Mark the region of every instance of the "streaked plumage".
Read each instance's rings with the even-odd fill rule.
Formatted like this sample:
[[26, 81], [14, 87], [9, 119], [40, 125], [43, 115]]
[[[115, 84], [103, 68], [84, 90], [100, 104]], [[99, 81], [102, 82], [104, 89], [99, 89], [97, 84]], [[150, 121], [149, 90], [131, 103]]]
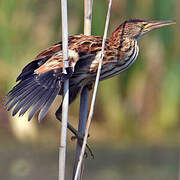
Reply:
[[[64, 74], [63, 70], [62, 43], [60, 42], [45, 50], [36, 57], [35, 60], [30, 63], [23, 69], [21, 74], [18, 76], [17, 81], [21, 81], [7, 94], [6, 104], [8, 112], [13, 108], [12, 115], [19, 113], [19, 116], [24, 115], [28, 109], [31, 109], [28, 120], [30, 120], [37, 111], [41, 109], [39, 116], [39, 120], [43, 119], [54, 100], [58, 94], [62, 95], [63, 89], [63, 83], [66, 79], [70, 79], [70, 103], [74, 100], [85, 85], [91, 85], [95, 80], [102, 43], [102, 37], [94, 36], [77, 35], [69, 37], [69, 62], [70, 68], [68, 68]], [[121, 24], [106, 41], [104, 56], [100, 80], [103, 80], [119, 74], [131, 66], [135, 61], [138, 55], [139, 49], [138, 44], [138, 39], [144, 34], [152, 30], [168, 25], [174, 24], [174, 21], [157, 21], [135, 20], [129, 20]], [[61, 112], [61, 107], [58, 112]]]

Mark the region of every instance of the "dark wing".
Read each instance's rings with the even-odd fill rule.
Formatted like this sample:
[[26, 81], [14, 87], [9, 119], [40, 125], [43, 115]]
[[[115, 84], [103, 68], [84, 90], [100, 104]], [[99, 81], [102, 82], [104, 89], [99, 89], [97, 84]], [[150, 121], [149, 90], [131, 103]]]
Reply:
[[[84, 86], [81, 83], [83, 79], [88, 77], [89, 71], [90, 66], [95, 57], [95, 55], [91, 54], [87, 55], [85, 55], [79, 58], [79, 59], [76, 63], [74, 67], [74, 71], [70, 79], [69, 83], [69, 104], [71, 104], [77, 97], [81, 90]], [[62, 117], [62, 102], [59, 108], [56, 113], [58, 114], [58, 118], [61, 119]]]
[[24, 115], [25, 112], [31, 107], [32, 107], [28, 120], [30, 120], [35, 113], [40, 109], [41, 109], [38, 119], [41, 120], [46, 114], [50, 106], [61, 89], [62, 82], [61, 79], [62, 75], [63, 77], [62, 69], [60, 69], [55, 71], [51, 70], [47, 72], [40, 74], [38, 74], [34, 73], [30, 75], [25, 79], [19, 82], [7, 95], [6, 101], [5, 105], [8, 106], [7, 110], [9, 111], [10, 110], [14, 107], [12, 114], [13, 116], [17, 113], [19, 112], [19, 116]]
[[29, 75], [34, 73], [34, 69], [35, 70], [44, 64], [48, 60], [56, 53], [62, 50], [62, 44], [61, 42], [59, 43], [54, 45], [40, 53], [35, 59], [35, 60], [30, 63], [24, 67], [20, 75], [17, 77], [16, 81], [22, 80], [29, 76]]
[[[67, 69], [67, 74], [63, 74], [63, 66], [62, 57], [61, 53], [56, 53], [48, 58], [48, 59], [44, 60], [45, 62], [39, 66], [42, 60], [37, 60], [30, 63], [24, 68], [22, 72], [18, 78], [18, 80], [22, 80], [7, 94], [5, 103], [8, 111], [14, 107], [12, 114], [13, 116], [19, 112], [19, 116], [23, 115], [30, 107], [31, 109], [28, 119], [29, 121], [37, 111], [41, 108], [38, 119], [40, 120], [43, 119], [55, 98], [59, 93], [62, 87], [62, 83], [68, 78], [69, 78], [72, 73], [71, 68]], [[43, 56], [39, 56], [39, 58]]]

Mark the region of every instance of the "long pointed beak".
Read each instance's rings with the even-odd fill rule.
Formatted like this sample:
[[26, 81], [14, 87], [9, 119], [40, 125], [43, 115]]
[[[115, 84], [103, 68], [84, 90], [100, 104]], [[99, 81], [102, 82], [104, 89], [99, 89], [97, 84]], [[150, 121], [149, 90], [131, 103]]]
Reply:
[[148, 32], [152, 30], [162, 28], [160, 27], [168, 26], [176, 24], [176, 21], [170, 20], [159, 20], [155, 21], [149, 21], [147, 25], [146, 24], [143, 30], [144, 33]]

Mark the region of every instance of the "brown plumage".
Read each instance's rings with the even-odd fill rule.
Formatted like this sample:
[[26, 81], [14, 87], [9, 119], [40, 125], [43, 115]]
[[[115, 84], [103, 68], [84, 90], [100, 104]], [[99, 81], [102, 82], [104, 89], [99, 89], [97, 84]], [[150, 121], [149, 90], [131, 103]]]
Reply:
[[[19, 76], [18, 75], [17, 81], [21, 81], [7, 94], [6, 104], [8, 111], [14, 107], [12, 114], [13, 115], [19, 112], [19, 116], [23, 115], [27, 110], [31, 108], [28, 119], [30, 120], [40, 108], [39, 119], [40, 121], [46, 114], [50, 106], [58, 94], [62, 95], [63, 89], [63, 83], [66, 79], [70, 79], [70, 103], [74, 100], [85, 85], [90, 85], [95, 81], [96, 71], [97, 73], [99, 59], [102, 43], [102, 37], [94, 36], [77, 35], [69, 37], [69, 52], [69, 62], [70, 68], [67, 68], [65, 74], [63, 71], [62, 44], [61, 42], [56, 44], [40, 53], [37, 57], [24, 68]], [[173, 21], [158, 21], [136, 20], [129, 20], [121, 24], [106, 41], [104, 56], [100, 80], [103, 80], [119, 74], [133, 64], [137, 57], [139, 51], [138, 44], [138, 40], [141, 36], [150, 31], [165, 26], [176, 23]], [[61, 106], [56, 114], [60, 119], [61, 111]]]

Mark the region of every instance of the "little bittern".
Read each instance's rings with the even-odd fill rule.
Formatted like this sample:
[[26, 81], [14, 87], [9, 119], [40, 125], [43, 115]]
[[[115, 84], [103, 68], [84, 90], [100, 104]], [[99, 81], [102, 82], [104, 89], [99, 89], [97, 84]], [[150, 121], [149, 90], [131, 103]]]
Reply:
[[[12, 114], [13, 116], [19, 112], [19, 116], [24, 115], [27, 110], [31, 108], [28, 119], [29, 121], [37, 111], [40, 110], [38, 118], [39, 120], [43, 119], [54, 100], [58, 94], [63, 95], [63, 84], [66, 79], [69, 79], [70, 84], [69, 89], [70, 95], [69, 99], [70, 103], [75, 99], [84, 86], [91, 86], [95, 80], [97, 70], [98, 66], [102, 43], [102, 37], [96, 36], [76, 35], [71, 37], [70, 35], [68, 45], [69, 63], [70, 67], [66, 69], [65, 74], [63, 71], [62, 43], [58, 43], [45, 50], [38, 55], [35, 60], [26, 65], [19, 76], [17, 77], [17, 81], [20, 81], [7, 95], [5, 104], [8, 111], [14, 107]], [[138, 41], [141, 36], [155, 29], [175, 24], [175, 21], [167, 20], [152, 21], [135, 19], [126, 21], [119, 26], [106, 41], [106, 42], [100, 80], [103, 80], [117, 75], [129, 68], [135, 61], [139, 53]], [[55, 115], [60, 119], [61, 114], [61, 106]]]

